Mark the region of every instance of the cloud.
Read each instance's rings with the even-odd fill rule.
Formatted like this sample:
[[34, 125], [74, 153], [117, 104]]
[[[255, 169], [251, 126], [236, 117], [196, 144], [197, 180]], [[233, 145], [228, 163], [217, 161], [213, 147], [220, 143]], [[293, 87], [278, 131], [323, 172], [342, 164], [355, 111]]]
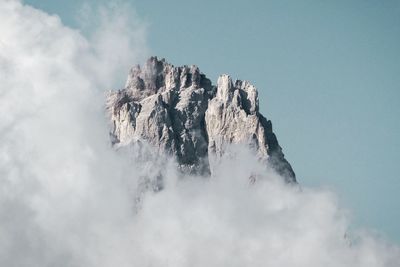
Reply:
[[[261, 266], [400, 266], [400, 249], [371, 234], [348, 230], [349, 224], [346, 213], [338, 205], [333, 192], [287, 185], [265, 166], [259, 166], [251, 153], [242, 147], [232, 147], [232, 153], [216, 165], [214, 176], [209, 179], [182, 176], [176, 173], [173, 161], [155, 158], [140, 162], [132, 155], [144, 153], [136, 147], [116, 152], [109, 144], [108, 125], [104, 113], [104, 90], [119, 86], [121, 73], [126, 74], [129, 67], [143, 59], [147, 55], [146, 28], [130, 7], [99, 8], [86, 13], [88, 33], [84, 35], [79, 31], [64, 26], [59, 18], [12, 0], [0, 2], [0, 249], [0, 266]], [[139, 195], [141, 180], [150, 171], [162, 171], [166, 187], [157, 194], [149, 190]], [[253, 172], [262, 173], [254, 184], [250, 184], [248, 178]], [[140, 195], [142, 203], [136, 205]]]

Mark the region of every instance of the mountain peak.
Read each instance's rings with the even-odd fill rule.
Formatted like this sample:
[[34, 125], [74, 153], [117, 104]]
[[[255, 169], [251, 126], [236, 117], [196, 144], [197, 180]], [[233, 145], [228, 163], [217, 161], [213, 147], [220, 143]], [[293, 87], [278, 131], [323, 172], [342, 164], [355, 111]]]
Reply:
[[226, 146], [230, 144], [245, 143], [254, 147], [260, 160], [264, 161], [272, 167], [289, 182], [296, 182], [295, 175], [290, 165], [284, 157], [282, 150], [272, 129], [272, 123], [259, 113], [259, 102], [257, 89], [250, 82], [239, 80], [233, 81], [229, 75], [223, 74], [218, 78], [217, 85], [213, 85], [209, 79], [195, 65], [175, 67], [164, 59], [160, 60], [156, 57], [150, 57], [142, 67], [138, 65], [131, 69], [124, 89], [112, 92], [108, 97], [107, 106], [110, 112], [113, 125], [111, 132], [114, 145], [121, 146], [140, 141], [146, 141], [163, 153], [167, 153], [175, 156], [182, 171], [206, 175], [210, 174], [210, 160], [223, 154]]

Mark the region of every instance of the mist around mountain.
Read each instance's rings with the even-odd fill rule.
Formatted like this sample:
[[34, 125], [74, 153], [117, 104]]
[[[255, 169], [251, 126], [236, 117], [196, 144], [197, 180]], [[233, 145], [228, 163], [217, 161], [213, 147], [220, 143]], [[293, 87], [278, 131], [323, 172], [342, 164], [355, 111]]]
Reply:
[[[369, 230], [361, 229], [350, 229], [351, 216], [339, 203], [336, 195], [328, 190], [306, 187], [286, 182], [277, 172], [261, 161], [251, 148], [242, 144], [228, 145], [213, 169], [212, 176], [206, 179], [176, 169], [178, 163], [171, 157], [160, 155], [151, 144], [125, 146], [118, 149], [110, 144], [110, 124], [106, 115], [105, 90], [114, 88], [134, 63], [140, 63], [148, 53], [142, 24], [133, 18], [127, 8], [99, 12], [99, 28], [88, 37], [77, 30], [64, 26], [58, 17], [50, 15], [14, 0], [0, 2], [0, 202], [0, 266], [21, 267], [66, 266], [308, 266], [379, 266], [398, 267], [400, 262], [400, 249]], [[163, 190], [148, 190], [143, 178], [153, 173], [163, 173]], [[255, 172], [259, 174], [254, 181], [248, 178]]]

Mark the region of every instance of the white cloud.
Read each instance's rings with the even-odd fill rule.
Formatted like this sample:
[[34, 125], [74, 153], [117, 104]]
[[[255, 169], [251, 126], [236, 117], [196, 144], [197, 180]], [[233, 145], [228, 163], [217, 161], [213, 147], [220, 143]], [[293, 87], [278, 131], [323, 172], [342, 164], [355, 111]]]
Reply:
[[[216, 168], [216, 175], [209, 180], [189, 177], [180, 180], [169, 162], [163, 170], [167, 185], [162, 192], [146, 194], [139, 210], [134, 208], [139, 176], [150, 167], [156, 170], [159, 160], [145, 166], [127, 157], [127, 151], [115, 152], [109, 145], [107, 123], [103, 113], [103, 90], [119, 85], [121, 73], [125, 76], [130, 66], [143, 59], [147, 52], [144, 25], [126, 8], [99, 9], [95, 15], [98, 27], [87, 37], [75, 30], [63, 26], [59, 18], [22, 4], [18, 1], [8, 0], [0, 2], [0, 235], [0, 266], [236, 266], [400, 266], [400, 249], [366, 233], [348, 233], [347, 215], [338, 207], [334, 193], [285, 185], [279, 177], [255, 163], [251, 154], [241, 147], [234, 157], [224, 158]], [[256, 170], [263, 170], [264, 175], [253, 186], [248, 183], [248, 176]]]

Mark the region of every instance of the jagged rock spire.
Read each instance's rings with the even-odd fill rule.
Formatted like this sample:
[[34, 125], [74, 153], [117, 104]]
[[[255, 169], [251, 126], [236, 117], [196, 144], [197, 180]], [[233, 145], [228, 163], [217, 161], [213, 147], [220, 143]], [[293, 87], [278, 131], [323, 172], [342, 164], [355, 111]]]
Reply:
[[195, 65], [176, 67], [157, 57], [150, 57], [143, 67], [135, 66], [131, 69], [124, 89], [112, 92], [108, 97], [107, 106], [110, 111], [113, 128], [111, 132], [114, 144], [120, 146], [141, 140], [145, 140], [161, 151], [175, 155], [183, 171], [205, 175], [210, 173], [209, 159], [222, 154], [226, 145], [230, 143], [247, 143], [255, 147], [260, 159], [269, 164], [289, 182], [296, 182], [295, 175], [290, 165], [285, 159], [276, 137], [272, 130], [272, 123], [259, 113], [259, 104], [258, 93], [255, 87], [248, 82], [239, 80], [234, 81], [227, 75], [221, 75], [218, 79], [216, 87], [211, 82]]

